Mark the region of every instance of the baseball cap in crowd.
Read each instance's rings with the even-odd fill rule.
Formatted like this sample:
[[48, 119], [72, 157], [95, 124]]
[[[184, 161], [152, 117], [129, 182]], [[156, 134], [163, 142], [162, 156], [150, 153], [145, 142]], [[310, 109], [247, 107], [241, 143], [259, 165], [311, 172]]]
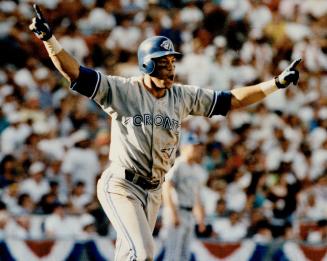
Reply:
[[184, 136], [184, 139], [182, 139], [181, 143], [182, 147], [184, 145], [199, 145], [204, 144], [204, 142], [202, 138], [197, 135], [193, 133], [187, 133], [185, 138]]
[[69, 141], [68, 142], [70, 146], [72, 146], [79, 142], [84, 141], [90, 139], [90, 134], [87, 130], [83, 129], [79, 130], [78, 130], [70, 135], [69, 137]]
[[36, 162], [35, 162], [30, 166], [29, 170], [29, 174], [32, 175], [42, 172], [45, 170], [45, 166], [44, 163], [43, 163], [39, 161]]
[[226, 47], [227, 43], [227, 41], [225, 37], [223, 36], [216, 36], [213, 41], [214, 45], [218, 48], [222, 48]]

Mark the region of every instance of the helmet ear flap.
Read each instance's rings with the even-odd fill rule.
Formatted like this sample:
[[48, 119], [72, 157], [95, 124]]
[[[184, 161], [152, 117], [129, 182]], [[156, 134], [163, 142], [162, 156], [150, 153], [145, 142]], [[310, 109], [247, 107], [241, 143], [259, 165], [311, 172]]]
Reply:
[[153, 73], [153, 72], [155, 68], [155, 62], [150, 58], [146, 59], [144, 59], [144, 61], [142, 65], [144, 70], [143, 70], [146, 74], [150, 74]]

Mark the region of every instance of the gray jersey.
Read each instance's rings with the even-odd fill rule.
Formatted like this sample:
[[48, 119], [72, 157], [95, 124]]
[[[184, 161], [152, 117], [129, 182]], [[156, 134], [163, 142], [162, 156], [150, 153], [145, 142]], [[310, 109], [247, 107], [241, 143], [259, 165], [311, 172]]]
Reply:
[[[217, 108], [217, 104], [220, 103], [221, 111], [215, 114], [221, 114], [225, 115], [228, 111], [229, 105], [224, 104], [228, 98], [223, 98], [229, 94], [187, 85], [175, 84], [166, 93], [164, 97], [158, 99], [148, 92], [143, 83], [143, 77], [126, 78], [117, 76], [107, 76], [97, 72], [95, 82], [93, 93], [90, 98], [95, 100], [102, 108], [107, 113], [112, 117], [110, 159], [112, 163], [108, 170], [113, 173], [124, 173], [123, 169], [129, 169], [155, 180], [161, 180], [173, 164], [180, 138], [181, 121], [188, 115], [200, 115], [210, 117]], [[71, 89], [77, 89], [73, 85]]]
[[[114, 260], [137, 260], [143, 260], [154, 257], [154, 245], [152, 235], [156, 219], [161, 203], [161, 185], [154, 189], [146, 189], [131, 182], [126, 181], [127, 173], [133, 171], [152, 180], [163, 182], [163, 177], [174, 163], [176, 152], [180, 141], [181, 129], [181, 122], [187, 115], [198, 115], [209, 116], [219, 114], [225, 115], [230, 108], [231, 102], [231, 94], [204, 89], [193, 86], [175, 84], [159, 99], [154, 97], [143, 85], [143, 77], [127, 78], [115, 76], [106, 76], [89, 68], [81, 67], [78, 79], [73, 82], [71, 88], [96, 101], [112, 119], [111, 133], [110, 166], [102, 175], [97, 185], [97, 195], [102, 207], [117, 232], [117, 246]], [[192, 229], [188, 229], [188, 233], [192, 233]]]
[[202, 183], [201, 182], [201, 176], [206, 174], [201, 165], [197, 164], [191, 164], [187, 163], [183, 157], [179, 157], [173, 167], [169, 171], [166, 178], [172, 182], [176, 192], [176, 202], [175, 202], [177, 206], [189, 207], [193, 207], [195, 203], [196, 194], [199, 194]]

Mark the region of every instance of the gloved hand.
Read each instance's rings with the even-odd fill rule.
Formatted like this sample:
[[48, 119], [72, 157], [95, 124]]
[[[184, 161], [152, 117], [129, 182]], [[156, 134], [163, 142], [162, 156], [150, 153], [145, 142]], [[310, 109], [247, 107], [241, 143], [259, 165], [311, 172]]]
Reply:
[[46, 20], [43, 16], [41, 11], [37, 5], [35, 3], [33, 6], [36, 16], [37, 17], [33, 17], [32, 22], [29, 27], [30, 30], [33, 31], [36, 36], [43, 41], [46, 41], [51, 38], [52, 34], [52, 31], [49, 25]]
[[299, 73], [296, 69], [296, 67], [301, 61], [301, 59], [296, 59], [298, 60], [293, 61], [280, 75], [275, 77], [275, 82], [276, 86], [280, 89], [282, 88], [286, 88], [290, 83], [293, 83], [295, 85], [296, 85], [299, 79]]

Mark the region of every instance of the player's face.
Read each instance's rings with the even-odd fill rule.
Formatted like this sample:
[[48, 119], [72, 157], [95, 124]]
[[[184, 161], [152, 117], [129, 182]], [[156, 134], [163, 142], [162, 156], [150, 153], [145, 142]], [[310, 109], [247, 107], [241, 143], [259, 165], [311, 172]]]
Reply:
[[166, 56], [155, 59], [155, 69], [151, 76], [153, 79], [157, 87], [162, 88], [170, 88], [173, 84], [175, 76], [175, 63], [176, 59], [174, 55], [170, 55]]

